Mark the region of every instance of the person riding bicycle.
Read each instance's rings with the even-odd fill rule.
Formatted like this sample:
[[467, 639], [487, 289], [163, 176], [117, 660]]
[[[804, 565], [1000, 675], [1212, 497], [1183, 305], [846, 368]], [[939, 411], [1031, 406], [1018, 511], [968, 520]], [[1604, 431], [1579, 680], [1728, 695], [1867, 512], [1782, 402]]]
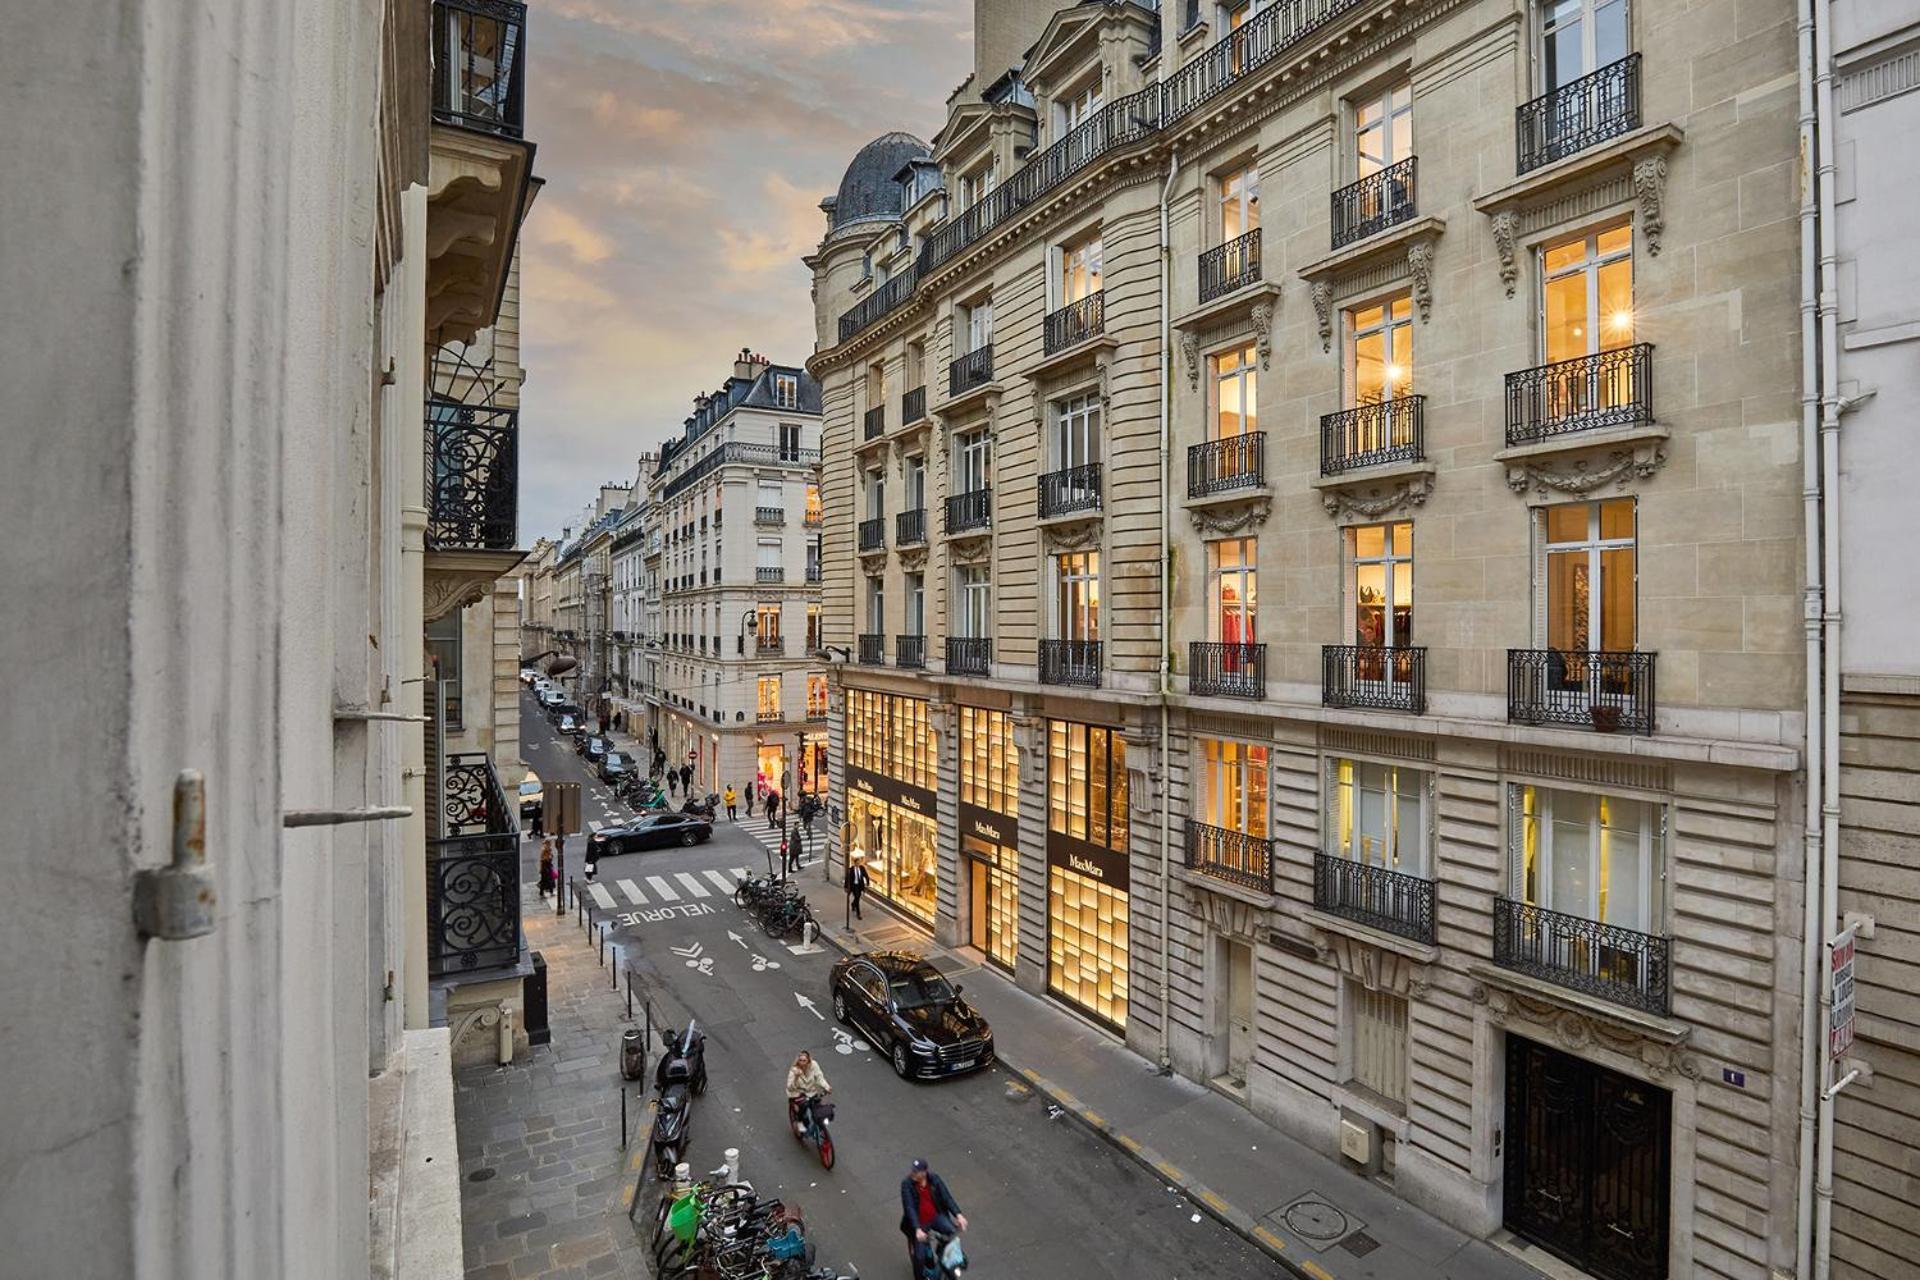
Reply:
[[952, 1236], [965, 1229], [967, 1220], [942, 1178], [931, 1171], [925, 1159], [916, 1159], [900, 1186], [903, 1214], [901, 1229], [907, 1240], [911, 1263], [917, 1276], [922, 1273], [933, 1245], [929, 1232]]
[[812, 1058], [809, 1052], [802, 1049], [787, 1072], [786, 1085], [790, 1122], [803, 1132], [811, 1125], [813, 1105], [832, 1092], [832, 1087], [818, 1064]]

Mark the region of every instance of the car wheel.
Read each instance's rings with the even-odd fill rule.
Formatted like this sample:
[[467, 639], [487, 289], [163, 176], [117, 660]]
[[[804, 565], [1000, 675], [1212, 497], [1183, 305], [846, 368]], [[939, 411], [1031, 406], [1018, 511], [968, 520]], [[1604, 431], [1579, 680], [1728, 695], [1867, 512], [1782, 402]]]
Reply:
[[833, 993], [832, 1004], [834, 1015], [837, 1021], [844, 1023], [849, 1023], [848, 1011], [844, 993], [837, 990]]
[[896, 1073], [902, 1080], [910, 1080], [912, 1076], [911, 1067], [906, 1048], [903, 1042], [896, 1041], [892, 1049], [891, 1062]]
[[690, 847], [699, 841], [696, 833], [690, 829], [682, 833], [680, 837], [680, 844], [684, 847]]

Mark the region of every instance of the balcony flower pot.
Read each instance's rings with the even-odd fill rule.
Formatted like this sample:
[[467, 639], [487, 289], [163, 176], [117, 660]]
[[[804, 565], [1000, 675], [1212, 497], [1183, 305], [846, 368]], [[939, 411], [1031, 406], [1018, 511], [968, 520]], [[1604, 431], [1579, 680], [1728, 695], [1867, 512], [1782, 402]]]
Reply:
[[1591, 704], [1590, 711], [1592, 725], [1597, 732], [1614, 733], [1619, 727], [1621, 715], [1621, 707], [1613, 704]]

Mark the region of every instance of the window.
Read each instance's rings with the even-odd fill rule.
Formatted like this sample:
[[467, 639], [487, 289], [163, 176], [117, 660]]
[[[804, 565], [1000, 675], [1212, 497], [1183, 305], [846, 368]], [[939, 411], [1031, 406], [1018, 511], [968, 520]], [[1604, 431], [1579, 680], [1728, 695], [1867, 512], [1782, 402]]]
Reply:
[[955, 571], [957, 604], [957, 635], [964, 638], [990, 638], [992, 634], [992, 600], [990, 571], [987, 565], [968, 564], [958, 566]]
[[777, 511], [783, 507], [783, 488], [780, 482], [763, 480], [758, 483], [756, 503], [757, 507], [764, 510]]
[[882, 635], [885, 630], [885, 602], [884, 581], [880, 576], [868, 577], [867, 608], [868, 634]]
[[818, 483], [809, 481], [806, 486], [805, 497], [805, 523], [816, 525], [823, 522], [823, 513], [820, 487]]
[[993, 335], [993, 311], [991, 298], [983, 298], [963, 308], [964, 329], [968, 340], [967, 352], [978, 351], [991, 343]]
[[1058, 720], [1049, 720], [1049, 830], [1124, 853], [1128, 847], [1128, 782], [1125, 741], [1118, 730]]
[[1402, 80], [1355, 104], [1354, 114], [1356, 178], [1365, 178], [1412, 156], [1412, 96], [1410, 83]]
[[807, 541], [806, 548], [806, 560], [807, 576], [810, 581], [818, 581], [822, 576], [821, 543], [817, 538]]
[[1359, 1085], [1384, 1100], [1405, 1106], [1408, 1065], [1407, 1037], [1408, 1007], [1406, 999], [1387, 992], [1369, 989], [1361, 982], [1350, 978], [1345, 982], [1349, 1060], [1348, 1082]]
[[1102, 290], [1103, 255], [1101, 238], [1097, 235], [1061, 247], [1060, 252], [1061, 273], [1059, 298], [1062, 306], [1071, 306]]
[[807, 678], [807, 714], [809, 718], [824, 718], [829, 713], [829, 678], [823, 674], [810, 674]]
[[1206, 544], [1208, 581], [1208, 638], [1210, 642], [1231, 645], [1253, 644], [1257, 638], [1257, 577], [1256, 539], [1248, 538], [1210, 541]]
[[806, 651], [810, 654], [818, 653], [821, 648], [821, 606], [817, 603], [809, 603], [807, 607], [806, 624]]
[[920, 455], [910, 455], [903, 461], [903, 510], [909, 511], [923, 509], [925, 501], [925, 458]]
[[[1348, 401], [1350, 407], [1373, 404], [1410, 394], [1412, 387], [1413, 346], [1412, 301], [1408, 294], [1348, 312], [1350, 331]], [[1369, 452], [1396, 442], [1382, 438], [1354, 442], [1355, 452]], [[1384, 419], [1374, 419], [1374, 433], [1383, 434], [1387, 427]]]
[[1422, 770], [1345, 758], [1330, 758], [1327, 763], [1326, 847], [1329, 856], [1424, 879], [1429, 878], [1427, 805], [1431, 775]]
[[1514, 897], [1528, 905], [1644, 933], [1658, 933], [1657, 888], [1664, 878], [1664, 813], [1647, 801], [1513, 783], [1511, 802], [1517, 811], [1510, 839], [1510, 872]]
[[876, 468], [867, 472], [865, 480], [865, 493], [868, 519], [872, 520], [883, 519], [885, 511], [885, 471]]
[[987, 198], [997, 186], [997, 161], [991, 158], [960, 178], [960, 202], [963, 210], [972, 206]]
[[1096, 70], [1091, 78], [1076, 88], [1067, 92], [1058, 102], [1057, 122], [1060, 136], [1064, 136], [1090, 119], [1102, 104], [1103, 79], [1100, 71]]
[[757, 718], [762, 721], [777, 721], [782, 718], [781, 695], [781, 677], [777, 674], [758, 676], [757, 681]]
[[758, 541], [756, 567], [762, 570], [779, 570], [782, 566], [782, 541], [777, 538], [765, 538]]
[[1269, 837], [1269, 793], [1268, 748], [1262, 745], [1200, 738], [1201, 758], [1199, 783], [1202, 820], [1209, 825], [1245, 834], [1258, 840]]
[[905, 353], [904, 370], [905, 382], [908, 388], [919, 388], [924, 386], [926, 379], [925, 343], [921, 341], [915, 341], [908, 344]]
[[777, 372], [773, 377], [775, 404], [781, 408], [797, 408], [799, 400], [798, 394], [799, 384], [797, 375]]
[[462, 609], [456, 609], [431, 623], [426, 628], [427, 650], [433, 661], [441, 700], [440, 708], [445, 727], [455, 729], [463, 727], [462, 685], [463, 675], [462, 652]]
[[1097, 642], [1100, 637], [1100, 610], [1099, 551], [1087, 551], [1062, 554], [1055, 557], [1056, 587], [1055, 639]]
[[960, 802], [1010, 816], [1018, 813], [1019, 789], [1018, 749], [1015, 744], [1011, 715], [1006, 712], [962, 705], [959, 709], [960, 761]]
[[778, 645], [782, 637], [781, 623], [782, 607], [777, 603], [761, 603], [756, 606], [756, 635], [759, 642], [764, 645]]
[[1625, 224], [1545, 247], [1541, 252], [1543, 290], [1541, 322], [1545, 360], [1550, 363], [1592, 355], [1634, 343], [1632, 236], [1631, 224]]
[[1212, 438], [1225, 440], [1258, 430], [1256, 348], [1249, 346], [1221, 353], [1213, 358], [1214, 388], [1212, 422]]
[[1548, 93], [1626, 56], [1630, 48], [1627, 0], [1543, 0], [1536, 13], [1539, 42], [1537, 54], [1542, 93]]
[[781, 461], [792, 462], [799, 460], [801, 447], [801, 427], [796, 424], [783, 424], [779, 424], [779, 456]]
[[1086, 394], [1055, 402], [1051, 445], [1053, 470], [1069, 470], [1097, 463], [1101, 457], [1101, 402], [1096, 394]]
[[956, 438], [956, 455], [955, 468], [957, 480], [956, 488], [958, 493], [969, 493], [990, 489], [992, 481], [991, 463], [992, 453], [991, 438], [985, 430], [963, 433]]
[[[1411, 521], [1391, 524], [1360, 526], [1349, 531], [1353, 568], [1351, 600], [1354, 643], [1363, 647], [1393, 648], [1410, 646], [1413, 635], [1413, 535]], [[1362, 673], [1359, 678], [1383, 678]]]
[[906, 614], [903, 634], [911, 636], [922, 636], [925, 632], [925, 602], [924, 575], [920, 573], [910, 573], [904, 576]]
[[933, 788], [938, 739], [929, 725], [926, 700], [855, 689], [845, 689], [848, 763], [855, 767], [892, 777], [924, 789]]
[[864, 282], [872, 280], [874, 272], [873, 256], [871, 251], [863, 252], [861, 266], [861, 275], [860, 279]]
[[1218, 225], [1221, 244], [1232, 241], [1259, 228], [1259, 178], [1257, 168], [1250, 164], [1220, 175], [1218, 186]]
[[1539, 513], [1542, 546], [1537, 606], [1543, 610], [1544, 642], [1549, 649], [1563, 653], [1632, 652], [1637, 640], [1635, 499], [1619, 498], [1544, 508]]

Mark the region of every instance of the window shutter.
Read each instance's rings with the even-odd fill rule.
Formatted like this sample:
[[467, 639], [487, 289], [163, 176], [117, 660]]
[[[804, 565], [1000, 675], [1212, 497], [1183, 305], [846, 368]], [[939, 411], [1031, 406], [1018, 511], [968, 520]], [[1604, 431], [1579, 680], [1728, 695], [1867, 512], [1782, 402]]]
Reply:
[[1543, 647], [1546, 643], [1548, 632], [1545, 513], [1543, 508], [1530, 508], [1532, 569], [1531, 580], [1532, 613], [1533, 619], [1529, 647]]

